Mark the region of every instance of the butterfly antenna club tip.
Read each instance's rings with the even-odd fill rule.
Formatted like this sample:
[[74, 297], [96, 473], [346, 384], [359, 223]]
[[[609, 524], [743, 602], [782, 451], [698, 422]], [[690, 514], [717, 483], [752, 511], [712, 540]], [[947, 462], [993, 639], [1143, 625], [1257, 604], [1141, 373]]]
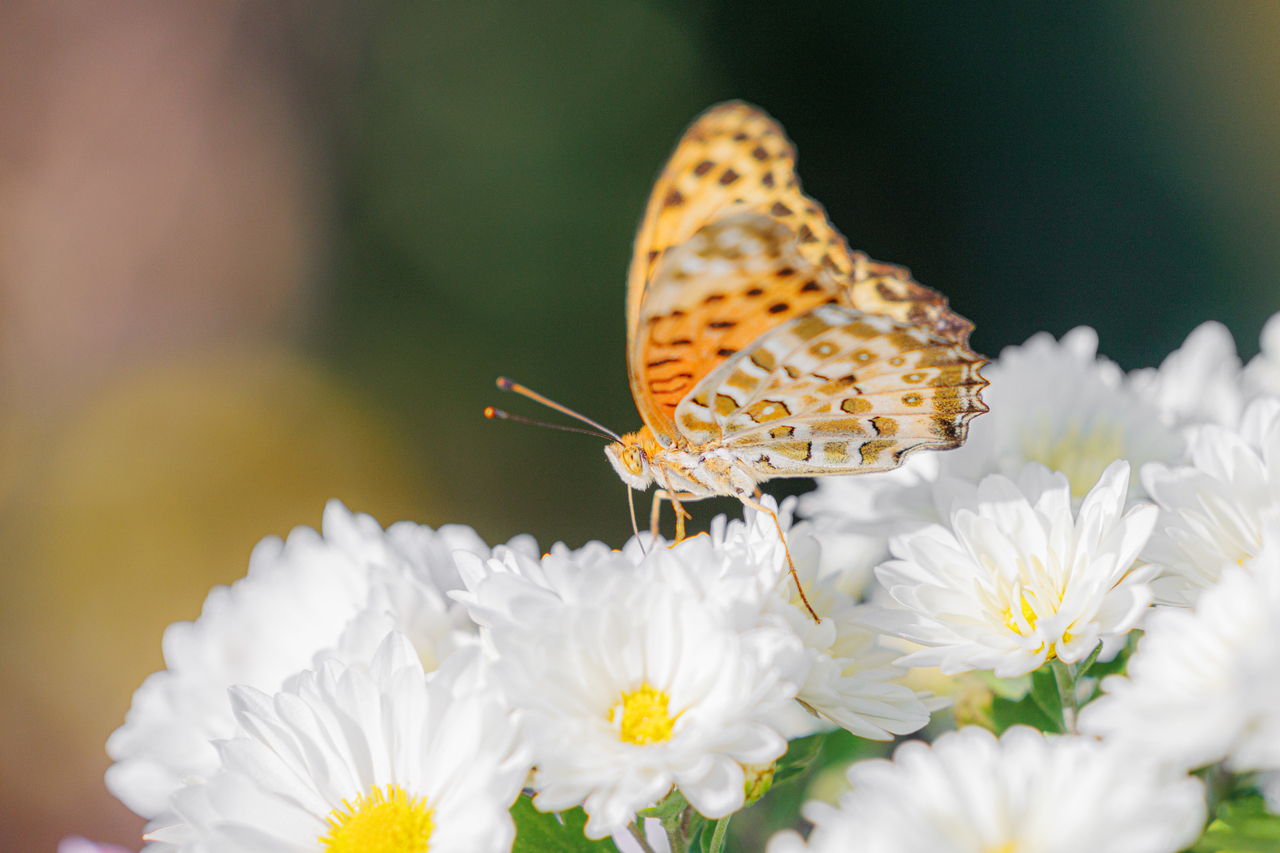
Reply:
[[[496, 386], [501, 390], [514, 392], [568, 416], [587, 424], [609, 439], [616, 441], [621, 441], [621, 437], [611, 430], [595, 421], [520, 384], [506, 377], [497, 377]], [[501, 414], [500, 417], [511, 420], [525, 420], [512, 415]]]

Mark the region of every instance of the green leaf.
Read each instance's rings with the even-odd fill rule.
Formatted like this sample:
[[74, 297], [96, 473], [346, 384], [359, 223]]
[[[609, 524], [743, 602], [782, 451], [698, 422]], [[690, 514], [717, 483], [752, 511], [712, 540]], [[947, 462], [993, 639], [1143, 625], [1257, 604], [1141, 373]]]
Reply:
[[1144, 631], [1135, 629], [1128, 633], [1126, 644], [1112, 660], [1104, 663], [1095, 662], [1088, 670], [1088, 675], [1100, 679], [1107, 675], [1123, 673], [1128, 660], [1136, 649], [1138, 643]]
[[787, 751], [783, 757], [778, 760], [773, 776], [773, 784], [777, 784], [799, 775], [807, 770], [818, 755], [826, 738], [826, 734], [822, 733], [789, 742]]
[[1262, 798], [1255, 796], [1223, 804], [1218, 810], [1217, 818], [1210, 825], [1202, 837], [1190, 850], [1194, 853], [1274, 853], [1280, 849], [1280, 817], [1269, 813]]
[[1009, 727], [1019, 724], [1027, 725], [1048, 733], [1062, 733], [1065, 729], [1062, 718], [1062, 709], [1056, 677], [1050, 664], [1046, 664], [1029, 675], [1031, 690], [1018, 701], [1000, 696], [993, 697], [991, 708], [991, 717], [996, 734], [1001, 734]]
[[557, 813], [541, 813], [534, 807], [531, 798], [521, 794], [511, 809], [517, 831], [512, 853], [616, 853], [616, 848], [610, 839], [594, 840], [588, 839], [582, 832], [588, 818], [580, 807]]
[[1044, 732], [1057, 733], [1061, 731], [1060, 727], [1043, 712], [1030, 695], [1017, 702], [999, 697], [992, 699], [991, 716], [995, 733], [999, 735], [1013, 725], [1027, 725]]
[[1050, 663], [1047, 663], [1032, 673], [1032, 688], [1030, 696], [1036, 706], [1051, 723], [1052, 728], [1041, 730], [1057, 732], [1065, 732], [1065, 727], [1062, 721], [1062, 707], [1058, 686], [1057, 677]]
[[688, 844], [688, 849], [692, 851], [704, 850], [710, 839], [710, 833], [706, 831], [712, 822], [691, 808], [684, 831]]
[[682, 793], [678, 790], [673, 790], [669, 795], [653, 807], [639, 811], [637, 816], [644, 817], [653, 817], [666, 820], [677, 816], [689, 805]]
[[1074, 674], [1077, 681], [1085, 676], [1094, 665], [1102, 649], [1103, 645], [1100, 641], [1087, 658], [1075, 667]]

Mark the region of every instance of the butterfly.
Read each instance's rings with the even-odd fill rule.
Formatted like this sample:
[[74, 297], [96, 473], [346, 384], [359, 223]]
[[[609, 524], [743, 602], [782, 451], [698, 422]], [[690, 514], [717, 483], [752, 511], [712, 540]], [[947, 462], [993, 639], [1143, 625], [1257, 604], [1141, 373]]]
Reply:
[[[677, 542], [684, 536], [684, 502], [721, 494], [772, 516], [782, 536], [776, 513], [759, 502], [758, 483], [777, 477], [843, 475], [889, 470], [915, 450], [956, 448], [965, 440], [970, 419], [987, 410], [980, 397], [984, 359], [968, 347], [972, 323], [949, 310], [946, 297], [914, 281], [904, 267], [878, 262], [850, 248], [818, 203], [803, 193], [795, 171], [796, 151], [778, 123], [757, 107], [736, 100], [710, 108], [689, 126], [656, 182], [636, 238], [627, 284], [627, 354], [630, 388], [645, 425], [637, 432], [613, 437], [605, 453], [622, 480], [634, 490], [658, 485], [650, 521], [656, 535], [659, 501], [669, 498], [677, 514]], [[502, 379], [499, 387], [528, 391]]]

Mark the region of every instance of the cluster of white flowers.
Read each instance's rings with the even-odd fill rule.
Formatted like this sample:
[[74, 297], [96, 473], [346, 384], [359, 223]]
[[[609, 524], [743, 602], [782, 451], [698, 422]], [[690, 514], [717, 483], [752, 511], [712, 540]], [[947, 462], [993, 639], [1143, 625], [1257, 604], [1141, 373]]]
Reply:
[[[769, 515], [746, 509], [743, 520], [715, 519], [709, 532], [672, 544], [643, 534], [616, 551], [599, 542], [542, 553], [528, 536], [491, 549], [470, 528], [379, 524], [331, 502], [320, 534], [304, 528], [255, 549], [246, 579], [212, 592], [198, 621], [172, 625], [163, 639], [167, 668], [142, 684], [125, 724], [108, 741], [110, 790], [150, 821], [150, 853], [509, 851], [520, 825], [508, 811], [525, 790], [542, 813], [583, 808], [585, 835], [630, 850], [661, 850], [668, 839], [653, 816], [675, 801], [685, 818], [661, 824], [677, 834], [700, 820], [721, 821], [763, 796], [791, 740], [840, 730], [882, 742], [923, 730], [946, 701], [914, 689], [911, 668], [935, 668], [944, 677], [974, 671], [1035, 707], [1052, 732], [1013, 725], [1000, 737], [977, 725], [902, 744], [893, 759], [854, 763], [839, 806], [811, 802], [803, 812], [814, 828], [808, 839], [788, 830], [770, 841], [769, 851], [1180, 851], [1206, 828], [1206, 788], [1190, 771], [1217, 764], [1238, 793], [1254, 783], [1280, 807], [1280, 396], [1280, 320], [1272, 318], [1259, 356], [1243, 367], [1225, 327], [1206, 323], [1159, 367], [1127, 374], [1098, 354], [1093, 330], [1036, 336], [986, 367], [988, 407], [958, 451], [918, 455], [894, 473], [825, 479], [797, 505], [809, 520], [793, 523], [794, 498], [776, 506], [785, 541]], [[1146, 633], [1098, 686], [1086, 671], [1129, 649], [1135, 627]]]

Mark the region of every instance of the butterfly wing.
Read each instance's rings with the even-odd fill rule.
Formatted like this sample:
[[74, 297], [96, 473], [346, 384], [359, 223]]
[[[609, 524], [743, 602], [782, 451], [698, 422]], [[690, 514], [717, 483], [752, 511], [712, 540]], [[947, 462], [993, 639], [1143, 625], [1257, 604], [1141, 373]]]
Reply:
[[809, 264], [795, 249], [795, 238], [789, 228], [772, 217], [742, 211], [717, 220], [696, 232], [690, 239], [668, 252], [659, 266], [641, 308], [640, 329], [632, 344], [629, 367], [641, 386], [635, 395], [643, 418], [666, 447], [678, 432], [696, 442], [697, 429], [675, 422], [677, 406], [699, 381], [775, 326], [823, 304], [839, 301], [839, 287], [830, 275]]
[[730, 451], [760, 478], [884, 471], [897, 466], [905, 454], [922, 448], [948, 449], [964, 442], [969, 420], [986, 410], [978, 394], [987, 383], [977, 372], [986, 360], [930, 329], [838, 305], [821, 305], [768, 332], [707, 375], [677, 407], [676, 420], [704, 442], [713, 442]]
[[[651, 385], [649, 364], [675, 357], [662, 342], [696, 339], [688, 336], [653, 337], [645, 324], [665, 316], [680, 321], [680, 315], [663, 314], [653, 306], [680, 302], [686, 318], [697, 300], [672, 298], [668, 292], [678, 283], [697, 280], [692, 274], [676, 281], [666, 274], [681, 268], [667, 262], [667, 256], [716, 220], [750, 212], [784, 225], [794, 236], [794, 252], [812, 272], [808, 281], [822, 275], [823, 301], [833, 298], [850, 307], [931, 328], [940, 336], [964, 344], [973, 325], [949, 310], [944, 296], [913, 281], [905, 268], [876, 262], [850, 249], [818, 203], [802, 193], [795, 171], [795, 150], [776, 121], [757, 108], [741, 102], [729, 102], [709, 109], [690, 126], [657, 180], [636, 239], [629, 275], [627, 300], [629, 376], [639, 412], [661, 442], [668, 445], [675, 436], [672, 399], [677, 387], [690, 388], [724, 359], [704, 358], [665, 370], [666, 380]], [[776, 323], [787, 318], [765, 316]]]

